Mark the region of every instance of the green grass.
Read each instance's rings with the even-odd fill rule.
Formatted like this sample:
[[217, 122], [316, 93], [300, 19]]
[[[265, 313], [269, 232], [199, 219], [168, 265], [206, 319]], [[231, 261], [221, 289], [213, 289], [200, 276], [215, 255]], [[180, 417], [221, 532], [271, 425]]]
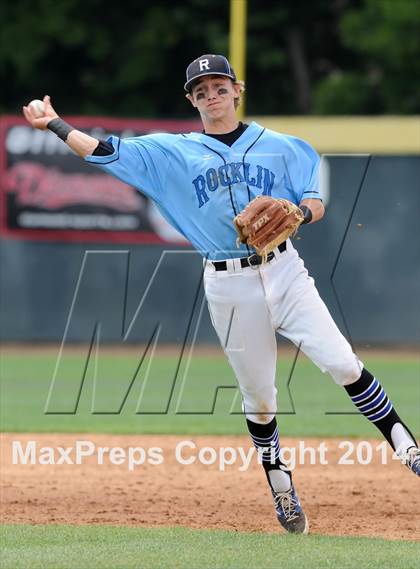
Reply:
[[[119, 408], [140, 360], [133, 355], [111, 355], [105, 351], [98, 360], [95, 391], [93, 378], [95, 366], [93, 361], [89, 363], [76, 414], [72, 415], [86, 360], [86, 352], [66, 354], [60, 365], [49, 408], [54, 414], [45, 414], [44, 411], [57, 357], [54, 351], [38, 354], [23, 353], [2, 353], [0, 368], [1, 388], [1, 430], [15, 432], [91, 432], [134, 433], [215, 434], [240, 434], [245, 432], [245, 422], [241, 414], [240, 399], [233, 372], [223, 356], [194, 356], [188, 368], [185, 357], [177, 372], [177, 358], [173, 356], [161, 356], [144, 361], [120, 414]], [[325, 412], [353, 412], [354, 408], [344, 390], [336, 385], [328, 375], [324, 375], [305, 357], [298, 359], [290, 386], [295, 413], [287, 389], [287, 383], [292, 364], [291, 358], [280, 359], [277, 376], [279, 410], [282, 414], [278, 418], [283, 435], [376, 437], [377, 430], [358, 414], [329, 415]], [[400, 359], [371, 359], [365, 364], [382, 382], [400, 414], [415, 432], [420, 432], [419, 408], [419, 364], [415, 357], [411, 359], [406, 357]], [[230, 386], [219, 390], [212, 413], [217, 386]], [[142, 392], [142, 399], [139, 407], [139, 397]], [[179, 403], [181, 390], [183, 395]]]
[[93, 526], [2, 526], [0, 530], [3, 546], [1, 561], [2, 569], [36, 568], [75, 569], [186, 568], [232, 568], [241, 569], [262, 567], [266, 569], [283, 567], [289, 569], [315, 568], [366, 569], [418, 569], [420, 547], [418, 543], [365, 538], [350, 538], [318, 536], [299, 536], [169, 528], [147, 529]]

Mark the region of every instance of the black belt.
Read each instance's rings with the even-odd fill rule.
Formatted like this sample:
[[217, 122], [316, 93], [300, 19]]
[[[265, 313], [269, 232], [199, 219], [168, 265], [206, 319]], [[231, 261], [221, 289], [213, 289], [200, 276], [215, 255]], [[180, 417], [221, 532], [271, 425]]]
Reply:
[[[248, 257], [240, 258], [241, 269], [252, 266], [257, 266], [261, 265], [263, 261], [263, 257], [255, 253]], [[216, 271], [222, 271], [227, 270], [227, 261], [212, 261]], [[278, 246], [278, 251], [281, 253], [286, 250], [286, 242], [284, 242]], [[271, 261], [275, 256], [274, 252], [270, 252], [267, 256], [267, 262]]]

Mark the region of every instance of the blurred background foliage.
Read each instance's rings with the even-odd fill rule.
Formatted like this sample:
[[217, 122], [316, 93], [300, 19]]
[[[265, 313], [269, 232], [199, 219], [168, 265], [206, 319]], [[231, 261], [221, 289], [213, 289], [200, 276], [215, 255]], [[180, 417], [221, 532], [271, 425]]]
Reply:
[[[0, 0], [0, 113], [20, 113], [21, 104], [49, 93], [61, 114], [96, 114], [139, 117], [191, 117], [195, 114], [184, 98], [183, 87], [185, 68], [191, 60], [205, 53], [228, 53], [229, 0], [125, 0], [117, 3], [100, 0]], [[248, 0], [247, 65], [247, 114], [416, 114], [420, 112], [420, 5], [418, 0]]]

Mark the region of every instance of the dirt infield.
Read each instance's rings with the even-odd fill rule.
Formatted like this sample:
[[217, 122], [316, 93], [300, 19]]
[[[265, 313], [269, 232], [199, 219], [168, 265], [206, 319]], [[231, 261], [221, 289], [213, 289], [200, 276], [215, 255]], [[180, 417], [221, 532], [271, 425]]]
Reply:
[[[2, 523], [50, 524], [104, 524], [151, 527], [180, 525], [192, 528], [207, 528], [247, 531], [280, 532], [263, 472], [254, 456], [248, 469], [238, 470], [244, 464], [242, 458], [220, 470], [220, 448], [241, 447], [245, 453], [250, 449], [248, 437], [205, 437], [142, 435], [137, 436], [40, 434], [2, 434], [0, 475]], [[369, 441], [373, 450], [373, 460], [367, 465], [359, 464], [355, 451], [349, 456], [356, 464], [338, 465], [348, 447], [339, 449], [340, 440], [326, 439], [325, 465], [320, 464], [320, 455], [316, 455], [316, 464], [308, 464], [309, 450], [305, 456], [305, 464], [298, 467], [294, 478], [303, 504], [310, 520], [311, 532], [316, 534], [372, 536], [394, 539], [420, 540], [419, 514], [420, 510], [419, 480], [387, 453], [387, 465], [381, 465], [381, 453], [374, 448], [382, 441]], [[138, 464], [130, 471], [127, 459], [118, 465], [110, 463], [108, 451], [103, 454], [103, 464], [98, 464], [98, 447], [121, 447], [124, 451], [114, 450], [113, 460], [122, 460], [123, 453], [128, 460], [129, 447], [141, 447], [161, 464]], [[53, 452], [55, 462], [60, 459], [76, 461], [75, 451], [70, 451], [65, 459], [56, 448], [75, 448], [77, 441], [91, 441], [95, 455], [82, 458], [82, 464], [39, 464], [40, 459], [50, 463]], [[28, 441], [36, 442], [36, 464], [13, 464], [13, 440], [16, 448], [26, 449]], [[199, 451], [204, 447], [214, 447], [217, 458], [216, 464], [206, 465], [199, 462]], [[301, 445], [317, 449], [322, 441], [306, 437]], [[299, 449], [299, 439], [283, 438], [282, 445]], [[196, 462], [190, 465], [181, 464], [180, 459], [187, 460], [195, 456]], [[211, 460], [211, 451], [203, 451], [202, 459]], [[360, 457], [366, 461], [366, 446], [364, 442]], [[140, 459], [141, 451], [133, 451], [133, 458]], [[53, 451], [41, 451], [41, 447], [51, 447]], [[180, 458], [176, 458], [176, 449], [182, 450]], [[232, 454], [226, 453], [226, 457], [232, 459]]]

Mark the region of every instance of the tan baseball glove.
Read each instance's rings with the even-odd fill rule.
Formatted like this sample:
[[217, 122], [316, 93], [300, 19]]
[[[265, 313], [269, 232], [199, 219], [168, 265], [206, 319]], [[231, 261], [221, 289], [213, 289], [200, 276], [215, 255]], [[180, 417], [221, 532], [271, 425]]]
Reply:
[[276, 199], [269, 196], [260, 195], [255, 198], [234, 218], [233, 222], [238, 234], [238, 242], [247, 244], [255, 249], [258, 255], [262, 256], [265, 261], [268, 254], [286, 240], [289, 236], [294, 235], [304, 219], [303, 213], [298, 206], [285, 199]]

